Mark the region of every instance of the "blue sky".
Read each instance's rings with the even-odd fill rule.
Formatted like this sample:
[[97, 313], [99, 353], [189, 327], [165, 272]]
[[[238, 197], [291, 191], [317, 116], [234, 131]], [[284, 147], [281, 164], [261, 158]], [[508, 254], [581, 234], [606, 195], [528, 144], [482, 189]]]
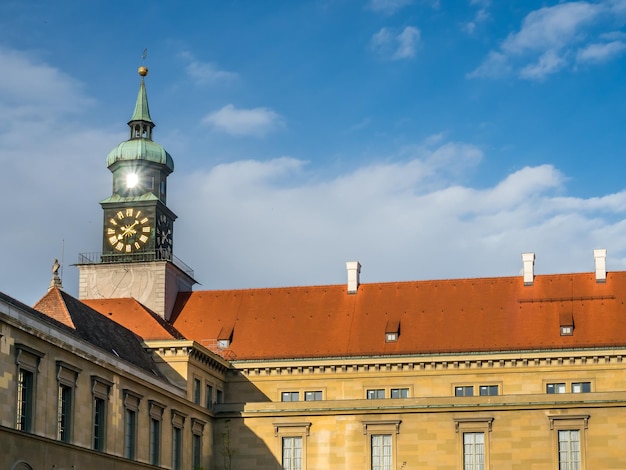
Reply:
[[626, 269], [626, 195], [623, 175], [626, 133], [626, 1], [555, 2], [467, 0], [256, 1], [152, 2], [132, 7], [121, 1], [59, 2], [5, 0], [0, 5], [0, 188], [3, 219], [0, 235], [0, 290], [32, 305], [46, 290], [53, 258], [62, 259], [64, 288], [76, 295], [78, 253], [101, 251], [102, 212], [98, 202], [111, 194], [111, 177], [104, 164], [107, 153], [125, 138], [139, 83], [136, 70], [146, 47], [147, 87], [156, 140], [172, 154], [177, 167], [170, 180], [168, 204], [176, 213], [174, 253], [194, 268], [202, 289], [344, 283], [346, 261], [361, 261], [363, 282], [511, 275], [519, 275], [522, 252], [535, 251], [537, 273], [592, 271], [594, 247], [608, 249], [608, 269]]

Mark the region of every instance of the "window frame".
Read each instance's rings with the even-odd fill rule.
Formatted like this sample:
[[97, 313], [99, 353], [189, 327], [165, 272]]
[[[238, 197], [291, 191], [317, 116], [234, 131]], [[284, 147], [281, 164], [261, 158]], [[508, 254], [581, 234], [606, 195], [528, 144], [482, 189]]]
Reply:
[[[398, 387], [396, 388], [391, 388], [389, 394], [390, 398], [393, 399], [397, 399], [410, 398], [411, 394], [410, 387]], [[394, 396], [394, 392], [398, 392], [398, 396]], [[402, 392], [406, 392], [406, 396], [402, 396]]]
[[[383, 388], [373, 388], [371, 389], [366, 389], [366, 399], [370, 400], [379, 399], [384, 399], [386, 396], [386, 390]], [[381, 395], [382, 393], [382, 396], [378, 396]]]
[[163, 414], [166, 407], [165, 405], [153, 400], [149, 400], [148, 404], [149, 408], [149, 456], [148, 456], [150, 464], [154, 466], [161, 466], [162, 449], [163, 424]]
[[490, 416], [482, 417], [478, 416], [469, 418], [453, 418], [455, 425], [455, 431], [457, 435], [457, 450], [458, 468], [465, 469], [465, 434], [471, 434], [482, 433], [484, 438], [483, 441], [483, 462], [482, 469], [490, 469], [490, 441], [494, 417]]
[[[304, 397], [304, 401], [319, 401], [323, 400], [323, 391], [321, 390], [305, 390], [303, 393]], [[313, 394], [313, 398], [308, 398], [309, 395], [310, 397], [310, 394]]]
[[300, 401], [300, 392], [298, 391], [281, 391], [280, 394], [281, 402], [296, 402]]
[[[110, 381], [94, 375], [91, 376], [92, 388], [92, 402], [93, 406], [92, 417], [92, 449], [101, 452], [106, 452], [106, 446], [108, 426], [108, 402], [110, 397], [110, 393], [113, 383]], [[102, 404], [102, 409], [99, 409], [99, 404]]]
[[[36, 409], [37, 397], [37, 387], [39, 367], [45, 354], [21, 343], [15, 343], [16, 380], [16, 386], [15, 390], [16, 404], [15, 427], [17, 430], [25, 432], [33, 432], [35, 428]], [[25, 396], [20, 396], [24, 389], [20, 389], [20, 372], [24, 371], [32, 375], [32, 381], [30, 391], [27, 390]], [[25, 405], [27, 409], [26, 415], [22, 416]]]
[[[484, 384], [478, 386], [478, 390], [479, 392], [478, 396], [496, 396], [500, 395], [500, 385], [498, 384]], [[489, 393], [483, 393], [483, 389], [484, 389]], [[494, 390], [494, 388], [496, 393], [490, 393]]]
[[57, 376], [57, 439], [62, 442], [71, 443], [72, 439], [74, 420], [74, 411], [75, 391], [79, 374], [83, 370], [62, 361], [56, 361]]
[[135, 460], [137, 456], [137, 448], [139, 413], [141, 399], [144, 397], [128, 389], [123, 389], [124, 421], [124, 441], [123, 454], [124, 458], [131, 460]]
[[389, 469], [393, 470], [397, 468], [397, 436], [400, 431], [401, 420], [387, 420], [371, 421], [362, 421], [363, 431], [363, 435], [366, 436], [366, 454], [368, 457], [368, 468], [373, 470], [373, 448], [372, 444], [373, 436], [390, 436], [391, 442], [391, 456]]
[[552, 434], [553, 455], [555, 468], [559, 468], [560, 460], [560, 448], [559, 431], [579, 431], [580, 461], [579, 470], [586, 469], [586, 437], [590, 415], [559, 415], [549, 415], [548, 417]]
[[281, 463], [279, 468], [283, 469], [283, 444], [285, 438], [301, 438], [301, 470], [307, 470], [307, 451], [308, 439], [310, 432], [311, 422], [273, 422], [275, 439], [275, 450], [276, 460]]
[[203, 457], [203, 437], [204, 429], [206, 422], [193, 417], [191, 420], [192, 446], [191, 458], [192, 460], [192, 470], [195, 470], [203, 467], [202, 463]]
[[[454, 396], [457, 397], [471, 397], [475, 396], [474, 393], [474, 385], [454, 385], [453, 388]], [[467, 395], [467, 391], [471, 391], [471, 393]], [[457, 392], [461, 391], [464, 393], [459, 393]]]
[[172, 435], [172, 453], [171, 470], [180, 470], [183, 468], [184, 448], [183, 440], [184, 436], [183, 429], [184, 431], [184, 426], [187, 415], [177, 410], [173, 409], [171, 411]]

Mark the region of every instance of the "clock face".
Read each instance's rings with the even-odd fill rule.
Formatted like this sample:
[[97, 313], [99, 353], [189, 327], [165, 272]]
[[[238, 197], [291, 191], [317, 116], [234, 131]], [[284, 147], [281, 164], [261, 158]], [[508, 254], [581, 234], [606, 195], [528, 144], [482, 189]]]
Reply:
[[106, 238], [110, 246], [119, 252], [126, 253], [131, 253], [142, 249], [149, 239], [151, 234], [151, 228], [149, 222], [149, 218], [142, 213], [142, 211], [132, 208], [126, 208], [118, 211], [108, 220], [106, 231]]
[[173, 242], [172, 238], [173, 234], [171, 221], [166, 215], [162, 214], [158, 216], [156, 227], [156, 242], [159, 255], [161, 259], [171, 260], [172, 254], [172, 248]]

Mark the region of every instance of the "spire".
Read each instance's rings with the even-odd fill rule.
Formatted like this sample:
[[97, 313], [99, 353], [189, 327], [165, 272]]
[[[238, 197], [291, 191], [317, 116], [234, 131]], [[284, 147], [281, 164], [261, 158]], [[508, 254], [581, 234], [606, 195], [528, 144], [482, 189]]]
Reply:
[[152, 129], [155, 125], [151, 119], [149, 109], [144, 77], [148, 75], [148, 68], [142, 65], [137, 71], [142, 78], [133, 114], [129, 122], [128, 123], [131, 129], [131, 139], [143, 138], [151, 140], [151, 135]]

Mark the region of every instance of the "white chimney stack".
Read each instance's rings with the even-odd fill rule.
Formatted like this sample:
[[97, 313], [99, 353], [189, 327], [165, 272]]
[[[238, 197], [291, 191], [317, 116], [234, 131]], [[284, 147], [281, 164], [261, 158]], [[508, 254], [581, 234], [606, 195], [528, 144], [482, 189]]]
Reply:
[[596, 283], [606, 283], [606, 257], [607, 249], [594, 249], [593, 252], [594, 253], [595, 267]]
[[523, 278], [525, 286], [532, 286], [534, 281], [534, 269], [535, 253], [522, 253], [523, 267]]
[[347, 262], [346, 264], [347, 272], [348, 276], [347, 289], [348, 294], [356, 294], [357, 292], [360, 281], [360, 273], [361, 265], [357, 260], [353, 262]]

